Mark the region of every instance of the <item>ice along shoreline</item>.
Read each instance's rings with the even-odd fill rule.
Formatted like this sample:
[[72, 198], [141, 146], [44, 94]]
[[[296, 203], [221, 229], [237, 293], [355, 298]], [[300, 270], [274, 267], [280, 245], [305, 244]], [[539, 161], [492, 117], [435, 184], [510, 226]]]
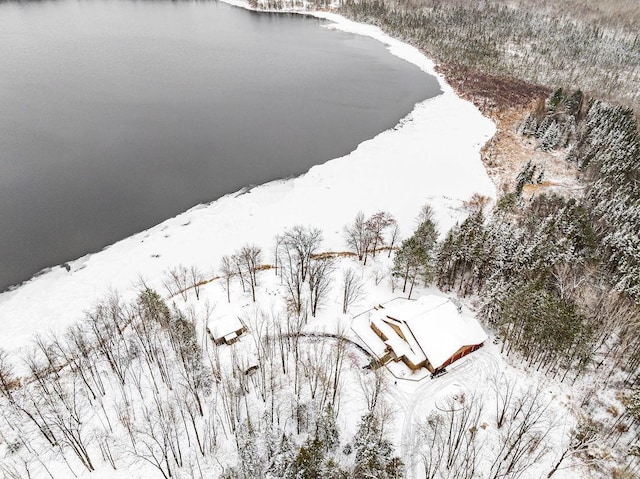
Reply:
[[[415, 215], [422, 204], [429, 201], [434, 208], [441, 230], [447, 229], [464, 216], [460, 205], [474, 193], [495, 197], [495, 189], [480, 160], [480, 148], [495, 132], [495, 126], [470, 103], [459, 98], [441, 75], [434, 72], [434, 63], [415, 48], [383, 33], [377, 27], [353, 22], [331, 12], [295, 12], [331, 21], [326, 27], [370, 37], [386, 45], [390, 53], [411, 63], [438, 79], [443, 94], [418, 104], [398, 125], [362, 143], [350, 154], [314, 167], [300, 177], [276, 181], [255, 187], [244, 194], [234, 193], [207, 204], [197, 206], [156, 226], [118, 242], [101, 251], [68, 263], [70, 269], [54, 268], [35, 277], [15, 289], [0, 294], [0, 347], [14, 351], [27, 344], [34, 334], [51, 328], [59, 330], [80, 319], [86, 310], [110, 291], [116, 290], [126, 298], [133, 295], [141, 277], [151, 286], [159, 288], [162, 273], [172, 266], [196, 264], [208, 273], [217, 266], [220, 257], [250, 241], [271, 252], [273, 236], [295, 224], [309, 224], [324, 230], [326, 248], [343, 249], [342, 228], [360, 210], [370, 213], [382, 209], [396, 215], [404, 235], [411, 232]], [[248, 8], [248, 4], [227, 0], [232, 5]]]

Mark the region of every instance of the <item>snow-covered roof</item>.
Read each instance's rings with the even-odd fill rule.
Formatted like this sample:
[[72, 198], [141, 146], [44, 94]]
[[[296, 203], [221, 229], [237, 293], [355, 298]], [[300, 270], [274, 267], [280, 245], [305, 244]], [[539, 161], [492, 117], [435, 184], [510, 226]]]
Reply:
[[426, 359], [424, 354], [419, 346], [409, 331], [406, 325], [400, 322], [395, 322], [400, 328], [404, 337], [411, 340], [405, 340], [395, 332], [382, 312], [379, 311], [371, 315], [371, 321], [382, 334], [387, 338], [384, 343], [391, 348], [397, 357], [405, 357], [414, 364], [417, 365], [421, 363]]
[[386, 350], [386, 346], [379, 336], [375, 333], [371, 327], [371, 323], [368, 316], [364, 315], [358, 318], [355, 318], [352, 325], [352, 329], [370, 350], [373, 354], [379, 358], [385, 355]]
[[233, 314], [227, 314], [229, 315], [220, 316], [210, 320], [208, 323], [208, 328], [215, 340], [221, 339], [236, 333], [236, 332], [243, 328], [243, 325], [238, 317]]
[[412, 343], [415, 340], [426, 357], [434, 368], [438, 368], [457, 352], [461, 347], [480, 344], [485, 341], [488, 337], [478, 322], [474, 317], [461, 314], [455, 304], [447, 298], [431, 295], [422, 297], [415, 301], [404, 301], [390, 304], [383, 309], [379, 310], [378, 321], [382, 315], [405, 324], [410, 333], [407, 338], [408, 345], [414, 350]]

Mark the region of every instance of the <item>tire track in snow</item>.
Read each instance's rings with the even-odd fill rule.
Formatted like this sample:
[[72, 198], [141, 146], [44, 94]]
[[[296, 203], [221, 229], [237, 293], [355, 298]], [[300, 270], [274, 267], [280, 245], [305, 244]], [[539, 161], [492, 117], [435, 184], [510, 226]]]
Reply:
[[448, 367], [448, 373], [436, 379], [425, 379], [412, 393], [398, 388], [392, 389], [390, 395], [395, 404], [400, 408], [403, 414], [403, 421], [400, 444], [400, 451], [401, 457], [405, 463], [405, 478], [411, 479], [416, 477], [416, 458], [413, 451], [415, 442], [417, 420], [426, 417], [427, 411], [420, 417], [415, 417], [418, 406], [429, 411], [435, 409], [437, 399], [447, 389], [457, 386], [464, 390], [473, 390], [486, 385], [489, 379], [499, 373], [500, 369], [498, 359], [495, 352], [483, 348], [471, 354], [459, 363]]

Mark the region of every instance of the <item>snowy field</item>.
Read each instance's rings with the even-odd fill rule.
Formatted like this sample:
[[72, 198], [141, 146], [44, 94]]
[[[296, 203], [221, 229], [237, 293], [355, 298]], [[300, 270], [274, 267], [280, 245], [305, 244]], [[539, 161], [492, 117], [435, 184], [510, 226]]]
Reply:
[[[26, 347], [36, 333], [61, 332], [111, 292], [117, 291], [123, 301], [131, 301], [139, 293], [141, 281], [159, 292], [178, 309], [199, 319], [197, 330], [207, 352], [215, 351], [222, 365], [237, 361], [253, 364], [252, 356], [263, 314], [275, 319], [285, 307], [283, 281], [269, 269], [259, 273], [255, 302], [233, 279], [229, 302], [218, 268], [223, 255], [230, 255], [248, 243], [262, 248], [262, 263], [274, 263], [275, 236], [296, 225], [318, 227], [323, 233], [322, 251], [346, 251], [344, 229], [361, 209], [368, 216], [383, 209], [398, 220], [402, 239], [410, 235], [416, 226], [415, 217], [426, 202], [432, 206], [441, 234], [467, 215], [462, 204], [476, 192], [495, 199], [495, 189], [480, 161], [480, 148], [495, 133], [494, 125], [471, 104], [459, 98], [440, 76], [442, 95], [419, 104], [399, 125], [360, 145], [353, 153], [313, 168], [303, 176], [246, 189], [188, 211], [96, 253], [69, 263], [69, 268], [57, 267], [0, 296], [0, 347], [15, 353]], [[532, 372], [524, 372], [507, 364], [500, 355], [500, 343], [494, 344], [492, 335], [485, 346], [447, 368], [449, 373], [435, 380], [405, 381], [386, 373], [382, 395], [389, 406], [388, 434], [405, 463], [406, 477], [423, 477], [424, 441], [429, 436], [427, 416], [466, 408], [473, 413], [475, 443], [466, 452], [480, 455], [479, 464], [489, 471], [488, 457], [500, 456], [500, 435], [506, 433], [495, 426], [498, 383], [512, 389], [515, 398], [532, 397], [545, 408], [546, 436], [551, 447], [545, 451], [544, 458], [525, 472], [524, 478], [546, 476], [567, 441], [567, 432], [573, 421], [566, 398], [569, 391], [551, 388]], [[364, 267], [352, 257], [336, 258], [330, 292], [320, 306], [319, 314], [304, 325], [306, 353], [310, 361], [332, 350], [331, 340], [316, 335], [344, 334], [355, 343], [360, 341], [350, 328], [354, 314], [402, 294], [391, 287], [388, 273], [390, 261], [385, 251]], [[375, 374], [362, 369], [372, 358], [353, 343], [348, 350], [340, 401], [340, 428], [346, 436], [352, 436], [363, 413], [368, 385]], [[435, 76], [432, 62], [414, 48], [386, 36], [376, 28], [347, 21], [339, 16], [321, 13], [335, 28], [374, 38], [386, 44], [391, 52]], [[139, 461], [113, 471], [104, 461], [93, 474], [74, 464], [65, 466], [57, 456], [50, 467], [57, 477], [64, 477], [71, 467], [77, 477], [159, 477], [154, 468]], [[208, 280], [196, 299], [194, 290], [170, 296], [162, 285], [169, 269], [181, 265], [187, 268], [196, 266]], [[205, 321], [224, 321], [224, 317], [240, 317], [250, 330], [233, 345], [216, 347], [206, 339]], [[343, 315], [340, 282], [344, 268], [355, 269], [364, 285], [364, 295]], [[216, 462], [203, 465], [212, 478], [237, 460], [232, 439], [220, 446]], [[553, 477], [568, 479], [585, 477], [583, 470], [562, 468]], [[427, 293], [443, 294], [417, 287], [414, 297]], [[283, 387], [283, 399], [291, 391]]]

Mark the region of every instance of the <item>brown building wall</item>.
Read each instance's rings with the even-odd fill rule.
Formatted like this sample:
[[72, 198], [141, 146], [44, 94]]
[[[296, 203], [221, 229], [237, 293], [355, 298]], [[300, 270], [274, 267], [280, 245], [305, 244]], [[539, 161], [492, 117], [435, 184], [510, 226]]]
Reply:
[[483, 343], [475, 345], [470, 345], [461, 347], [455, 354], [444, 363], [437, 369], [441, 369], [449, 365], [465, 356], [470, 353], [482, 347]]

